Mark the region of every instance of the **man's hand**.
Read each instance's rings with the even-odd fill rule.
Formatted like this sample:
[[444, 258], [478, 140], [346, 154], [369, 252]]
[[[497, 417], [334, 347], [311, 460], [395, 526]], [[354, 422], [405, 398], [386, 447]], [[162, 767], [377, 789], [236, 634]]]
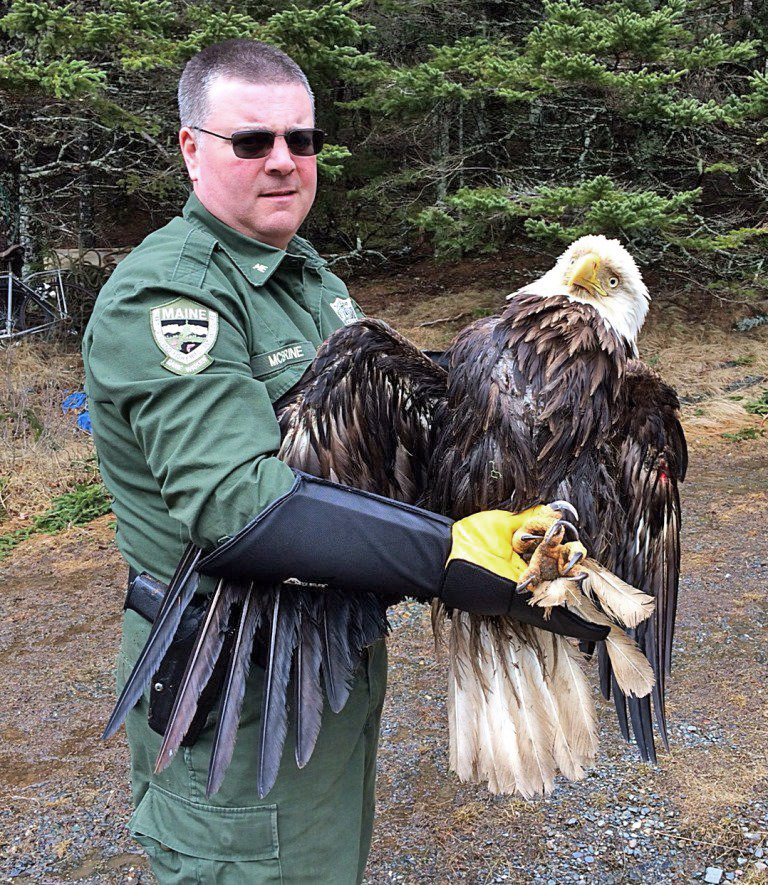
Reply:
[[[483, 511], [457, 521], [452, 528], [453, 545], [448, 560], [461, 559], [484, 568], [511, 581], [518, 582], [526, 571], [534, 553], [546, 537], [548, 555], [554, 555], [555, 550], [561, 546], [567, 530], [577, 539], [576, 529], [573, 524], [564, 520], [564, 502], [554, 502], [553, 505], [538, 505], [518, 513], [497, 510]], [[550, 578], [542, 577], [543, 581], [557, 577], [557, 572]], [[567, 504], [574, 517], [576, 511]]]

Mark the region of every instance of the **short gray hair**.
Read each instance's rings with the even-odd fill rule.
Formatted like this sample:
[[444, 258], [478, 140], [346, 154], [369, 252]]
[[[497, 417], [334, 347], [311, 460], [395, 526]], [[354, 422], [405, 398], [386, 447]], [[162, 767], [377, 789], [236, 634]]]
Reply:
[[302, 84], [309, 95], [314, 116], [314, 96], [305, 74], [294, 60], [279, 49], [269, 44], [249, 39], [235, 38], [208, 46], [190, 59], [183, 70], [178, 87], [178, 99], [180, 122], [182, 126], [202, 126], [210, 110], [208, 103], [209, 86], [212, 80], [220, 76], [240, 79], [247, 82], [271, 84], [296, 82]]

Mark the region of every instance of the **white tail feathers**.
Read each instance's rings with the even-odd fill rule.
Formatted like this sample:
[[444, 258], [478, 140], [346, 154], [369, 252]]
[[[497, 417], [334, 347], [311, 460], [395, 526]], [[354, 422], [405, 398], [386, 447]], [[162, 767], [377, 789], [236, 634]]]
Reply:
[[[462, 781], [485, 782], [493, 793], [518, 793], [527, 799], [551, 793], [558, 772], [572, 780], [580, 780], [594, 760], [598, 743], [593, 694], [583, 671], [583, 657], [570, 639], [505, 618], [485, 618], [454, 610], [450, 623], [448, 699], [450, 766]], [[640, 649], [618, 624], [634, 627], [652, 615], [655, 600], [626, 583], [590, 558], [579, 565], [589, 576], [581, 583], [566, 578], [542, 583], [534, 590], [530, 603], [547, 609], [562, 604], [589, 622], [610, 627], [605, 643], [617, 683], [627, 696], [645, 697], [655, 685], [652, 668]], [[445, 622], [445, 610], [439, 605], [433, 608], [433, 626], [436, 638]]]
[[584, 776], [585, 768], [593, 762], [597, 746], [596, 722], [592, 695], [581, 666], [581, 655], [565, 638], [506, 619], [488, 619], [454, 611], [450, 628], [450, 665], [448, 694], [450, 765], [462, 781], [485, 782], [493, 793], [519, 793], [528, 799], [551, 792], [558, 772], [575, 781]]

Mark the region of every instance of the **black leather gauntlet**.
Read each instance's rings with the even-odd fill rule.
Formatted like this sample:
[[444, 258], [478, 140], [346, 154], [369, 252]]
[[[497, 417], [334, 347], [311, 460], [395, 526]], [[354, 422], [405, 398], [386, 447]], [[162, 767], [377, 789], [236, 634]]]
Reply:
[[565, 609], [555, 607], [550, 618], [545, 619], [543, 610], [527, 605], [530, 595], [516, 592], [516, 582], [476, 562], [458, 558], [449, 559], [454, 547], [451, 519], [414, 506], [294, 471], [297, 477], [291, 489], [200, 562], [198, 571], [240, 582], [278, 583], [294, 579], [303, 583], [327, 585], [350, 592], [368, 591], [383, 595], [412, 596], [423, 601], [437, 597], [448, 606], [483, 615], [507, 615], [542, 628], [586, 640], [603, 639], [608, 629], [592, 625]]

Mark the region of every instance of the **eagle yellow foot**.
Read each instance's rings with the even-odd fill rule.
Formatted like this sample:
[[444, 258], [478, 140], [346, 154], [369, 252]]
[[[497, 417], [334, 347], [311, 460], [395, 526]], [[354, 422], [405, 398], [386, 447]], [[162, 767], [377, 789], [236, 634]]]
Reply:
[[[551, 523], [543, 535], [536, 532], [526, 532], [524, 526], [513, 539], [513, 546], [520, 555], [529, 560], [528, 568], [521, 574], [517, 587], [518, 592], [536, 587], [543, 582], [553, 581], [560, 577], [573, 576], [572, 572], [575, 567], [587, 554], [586, 548], [578, 541], [578, 533], [572, 523], [559, 519], [555, 523]], [[575, 536], [574, 540], [566, 540], [566, 535]]]

